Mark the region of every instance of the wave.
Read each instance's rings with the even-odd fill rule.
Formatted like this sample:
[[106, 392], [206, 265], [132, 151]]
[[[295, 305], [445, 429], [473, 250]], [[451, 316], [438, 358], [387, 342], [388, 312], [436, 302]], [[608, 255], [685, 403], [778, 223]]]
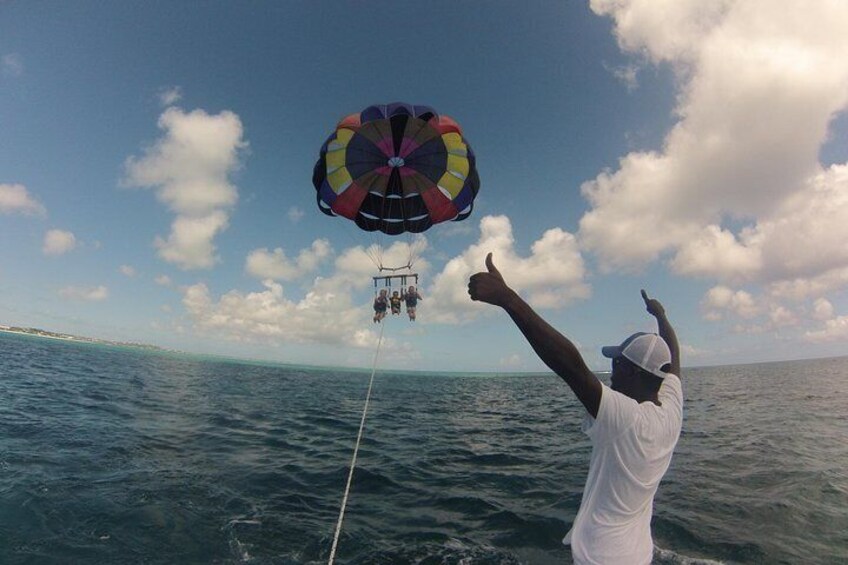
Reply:
[[702, 558], [691, 557], [676, 553], [671, 550], [655, 547], [653, 556], [652, 565], [724, 565], [726, 562]]

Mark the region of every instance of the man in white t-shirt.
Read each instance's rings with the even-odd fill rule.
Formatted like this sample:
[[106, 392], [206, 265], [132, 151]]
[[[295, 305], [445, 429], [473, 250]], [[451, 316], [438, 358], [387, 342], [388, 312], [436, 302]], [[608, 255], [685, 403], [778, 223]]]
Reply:
[[587, 366], [574, 344], [542, 319], [520, 296], [507, 286], [489, 254], [486, 259], [487, 271], [471, 276], [468, 290], [471, 298], [504, 308], [542, 360], [568, 384], [587, 411], [583, 426], [593, 445], [588, 475], [580, 508], [571, 529], [562, 542], [570, 546], [575, 564], [612, 565], [633, 565], [650, 564], [654, 552], [650, 526], [654, 497], [660, 481], [667, 470], [681, 430], [683, 399], [680, 378], [680, 359], [677, 338], [660, 302], [642, 293], [647, 309], [657, 320], [659, 333], [636, 333], [617, 346], [603, 347], [602, 354], [612, 359], [611, 387], [604, 385]]

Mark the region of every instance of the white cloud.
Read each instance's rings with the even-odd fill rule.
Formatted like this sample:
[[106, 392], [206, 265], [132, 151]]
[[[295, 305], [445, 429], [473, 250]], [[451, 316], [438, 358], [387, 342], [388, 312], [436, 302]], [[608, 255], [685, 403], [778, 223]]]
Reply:
[[166, 107], [178, 103], [182, 98], [182, 89], [178, 86], [171, 87], [166, 87], [159, 90], [158, 97], [161, 105]]
[[172, 284], [171, 278], [168, 276], [163, 274], [158, 276], [154, 279], [155, 283], [161, 286], [171, 286]]
[[[251, 292], [233, 289], [216, 298], [203, 282], [182, 288], [184, 307], [196, 331], [236, 341], [264, 342], [276, 345], [295, 344], [326, 344], [349, 349], [357, 359], [349, 358], [347, 362], [360, 365], [362, 350], [376, 348], [380, 327], [371, 322], [372, 315], [370, 290], [375, 269], [370, 257], [378, 253], [376, 245], [369, 248], [359, 246], [345, 249], [335, 257], [333, 274], [327, 277], [316, 277], [299, 298], [289, 297], [283, 285], [269, 278], [262, 281], [263, 290]], [[318, 240], [302, 251], [296, 260], [287, 259], [282, 251], [255, 250], [251, 268], [255, 276], [263, 272], [280, 277], [301, 277], [317, 268], [317, 262], [327, 260], [332, 254], [328, 241]], [[381, 357], [400, 366], [408, 365], [421, 357], [414, 344], [394, 337], [384, 336]], [[421, 238], [412, 243], [397, 241], [381, 252], [387, 264], [407, 260], [411, 248], [426, 249], [426, 239]], [[419, 273], [426, 273], [429, 268], [427, 261], [421, 257], [415, 265]], [[362, 297], [363, 290], [367, 292], [367, 299]]]
[[[380, 326], [372, 324], [370, 304], [353, 302], [350, 287], [338, 284], [338, 278], [326, 279], [318, 278], [301, 299], [291, 299], [286, 296], [282, 284], [269, 280], [263, 281], [264, 290], [246, 293], [238, 290], [231, 290], [217, 298], [213, 297], [208, 287], [202, 283], [183, 288], [183, 304], [196, 332], [239, 342], [250, 342], [277, 345], [315, 344], [332, 346], [334, 353], [326, 358], [335, 362], [344, 359], [347, 351], [347, 363], [361, 365], [363, 350], [374, 350], [378, 344]], [[411, 342], [403, 341], [384, 335], [381, 347], [381, 360], [390, 361], [399, 366], [411, 366], [422, 356]]]
[[824, 321], [833, 317], [834, 311], [832, 304], [826, 298], [818, 298], [813, 305], [813, 318], [817, 320]]
[[295, 260], [289, 259], [282, 248], [276, 248], [272, 253], [266, 248], [256, 249], [250, 252], [246, 260], [245, 268], [246, 272], [257, 279], [292, 280], [297, 279], [314, 272], [332, 253], [332, 249], [327, 239], [318, 239], [313, 242], [310, 248], [302, 249]]
[[101, 285], [96, 287], [88, 287], [68, 286], [59, 290], [59, 294], [64, 298], [71, 300], [92, 302], [97, 301], [102, 301], [108, 298], [108, 291], [107, 287]]
[[167, 239], [157, 236], [154, 241], [155, 246], [159, 249], [159, 255], [165, 260], [172, 263], [185, 270], [194, 269], [209, 269], [220, 260], [215, 253], [214, 237], [228, 226], [228, 215], [222, 211], [215, 211], [205, 216], [178, 215], [172, 223], [171, 232]]
[[46, 211], [43, 205], [29, 193], [24, 185], [18, 184], [0, 184], [0, 213], [5, 214], [9, 214], [18, 213], [26, 215], [44, 215]]
[[799, 321], [797, 315], [787, 308], [781, 305], [772, 305], [769, 310], [769, 319], [772, 328], [777, 328], [796, 325]]
[[241, 121], [237, 115], [227, 110], [213, 116], [200, 109], [187, 113], [178, 108], [170, 107], [160, 116], [158, 124], [164, 135], [139, 158], [130, 157], [127, 161], [124, 185], [138, 187], [156, 187], [158, 199], [177, 215], [168, 238], [157, 237], [155, 243], [161, 257], [184, 270], [210, 268], [219, 260], [213, 240], [216, 235], [228, 226], [228, 211], [234, 206], [238, 198], [237, 188], [229, 181], [229, 177], [240, 165], [239, 152], [246, 148]]
[[808, 341], [822, 341], [824, 334], [814, 328], [821, 328], [821, 323], [830, 324], [837, 324], [836, 329], [828, 330], [828, 335], [837, 334], [838, 322], [834, 322], [834, 308], [826, 298], [820, 297], [814, 300], [792, 300], [790, 305], [782, 303], [785, 299], [766, 292], [756, 295], [743, 290], [734, 290], [725, 286], [719, 285], [709, 290], [703, 298], [701, 306], [705, 319], [715, 322], [726, 321], [733, 332], [747, 334], [771, 334], [778, 339], [802, 338]]
[[519, 257], [515, 250], [511, 223], [507, 216], [486, 216], [480, 220], [480, 236], [477, 242], [447, 263], [442, 271], [434, 277], [432, 286], [429, 290], [428, 319], [445, 323], [459, 323], [468, 321], [485, 310], [480, 304], [471, 301], [467, 292], [468, 280], [472, 274], [485, 269], [484, 261], [487, 254], [492, 251], [494, 263], [514, 290], [525, 295], [531, 306], [547, 308], [561, 308], [577, 300], [588, 298], [591, 291], [584, 279], [586, 274], [584, 263], [573, 235], [558, 228], [547, 230], [540, 239], [533, 243], [530, 257]]
[[375, 347], [378, 335], [369, 327], [370, 311], [363, 305], [354, 305], [345, 288], [336, 288], [318, 283], [298, 301], [285, 298], [283, 285], [266, 279], [263, 291], [246, 293], [236, 290], [228, 291], [216, 301], [205, 284], [199, 283], [184, 289], [183, 303], [196, 328], [214, 333], [236, 341], [273, 341], [277, 343], [320, 343], [358, 347]]
[[825, 321], [823, 329], [807, 331], [804, 336], [807, 341], [816, 343], [848, 340], [848, 316], [840, 316]]
[[76, 236], [70, 231], [55, 229], [46, 231], [43, 242], [42, 251], [45, 255], [52, 256], [58, 256], [73, 250], [77, 244]]
[[305, 214], [303, 210], [295, 206], [289, 208], [287, 213], [289, 220], [293, 223], [298, 223], [302, 219]]
[[130, 277], [134, 277], [136, 274], [136, 269], [129, 265], [121, 265], [119, 268], [119, 272], [125, 276]]
[[833, 290], [848, 284], [848, 267], [830, 270], [815, 277], [807, 278], [798, 278], [770, 283], [767, 287], [770, 294], [776, 298], [797, 301], [810, 297], [819, 297]]
[[[670, 264], [673, 271], [681, 274], [693, 276], [715, 276], [722, 280], [736, 281], [749, 279], [762, 268], [762, 250], [753, 245], [740, 244], [733, 233], [716, 225], [707, 225], [682, 246]], [[741, 239], [746, 243], [753, 239], [751, 229], [742, 233]]]
[[[666, 256], [674, 273], [715, 279], [725, 284], [764, 284], [773, 297], [807, 298], [848, 284], [848, 163], [824, 169], [818, 160], [819, 149], [827, 140], [828, 123], [848, 105], [848, 4], [841, 2], [786, 0], [778, 11], [769, 0], [735, 0], [658, 2], [646, 0], [592, 0], [591, 9], [612, 18], [621, 48], [655, 64], [670, 64], [678, 77], [677, 122], [667, 135], [661, 152], [636, 151], [622, 157], [616, 170], [604, 171], [581, 188], [592, 208], [581, 220], [578, 236], [583, 247], [597, 255], [604, 269], [639, 270], [647, 263]], [[785, 312], [776, 317], [786, 322]]]
[[702, 302], [702, 308], [705, 318], [712, 321], [720, 320], [728, 313], [744, 319], [750, 319], [759, 315], [762, 310], [750, 293], [742, 290], [735, 291], [725, 286], [720, 285], [712, 288], [707, 292]]
[[19, 54], [15, 53], [10, 53], [2, 56], [0, 60], [0, 70], [4, 75], [16, 77], [23, 74], [24, 67], [23, 62]]

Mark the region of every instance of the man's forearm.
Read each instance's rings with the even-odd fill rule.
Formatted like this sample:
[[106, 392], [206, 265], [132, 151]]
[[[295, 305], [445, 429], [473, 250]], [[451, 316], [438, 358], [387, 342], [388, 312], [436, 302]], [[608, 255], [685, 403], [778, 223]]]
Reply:
[[511, 290], [509, 298], [503, 306], [541, 360], [566, 382], [594, 418], [597, 414], [601, 392], [600, 383], [588, 367], [574, 344], [537, 314], [517, 293]]
[[672, 362], [671, 372], [680, 378], [680, 357], [679, 346], [675, 331], [665, 315], [657, 316], [658, 330], [659, 335], [664, 339], [668, 346], [671, 354]]

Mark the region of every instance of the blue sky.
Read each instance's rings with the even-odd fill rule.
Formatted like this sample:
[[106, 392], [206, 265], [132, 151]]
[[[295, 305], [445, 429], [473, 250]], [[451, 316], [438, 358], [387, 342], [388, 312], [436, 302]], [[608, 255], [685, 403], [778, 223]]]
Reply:
[[307, 364], [369, 366], [378, 333], [369, 319], [374, 269], [361, 249], [378, 242], [391, 254], [409, 238], [378, 238], [318, 212], [310, 176], [321, 144], [341, 117], [375, 103], [399, 101], [429, 105], [459, 121], [477, 156], [481, 187], [472, 218], [428, 230], [418, 267], [423, 297], [417, 324], [394, 318], [386, 327], [384, 366], [441, 370], [532, 371], [543, 368], [504, 313], [466, 300], [465, 283], [490, 250], [507, 278], [556, 327], [577, 342], [592, 367], [606, 368], [598, 348], [653, 325], [638, 296], [641, 287], [664, 302], [683, 342], [684, 366], [843, 355], [848, 341], [848, 70], [848, 8], [839, 2], [791, 2], [778, 14], [767, 1], [685, 3], [663, 9], [657, 1], [500, 2], [2, 3], [0, 12], [0, 324], [33, 326], [112, 339], [135, 340], [191, 351]]

